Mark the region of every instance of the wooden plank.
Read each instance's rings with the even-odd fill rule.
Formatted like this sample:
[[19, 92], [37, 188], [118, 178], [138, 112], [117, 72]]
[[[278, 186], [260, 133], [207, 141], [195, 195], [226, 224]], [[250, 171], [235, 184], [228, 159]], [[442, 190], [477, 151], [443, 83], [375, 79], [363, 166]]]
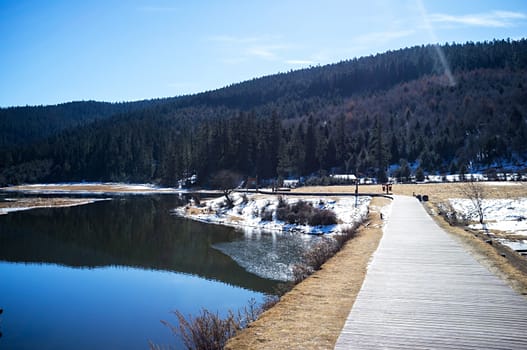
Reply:
[[378, 249], [374, 255], [362, 288], [334, 349], [527, 349], [527, 299], [513, 291], [509, 286], [482, 266], [456, 242], [436, 225], [416, 199], [398, 196], [394, 199], [392, 210]]

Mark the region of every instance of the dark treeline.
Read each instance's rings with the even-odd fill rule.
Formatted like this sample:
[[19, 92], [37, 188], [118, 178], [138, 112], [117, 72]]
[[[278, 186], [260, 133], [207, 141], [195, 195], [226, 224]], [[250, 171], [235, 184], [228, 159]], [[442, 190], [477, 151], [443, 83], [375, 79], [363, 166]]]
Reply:
[[20, 107], [0, 108], [0, 149], [14, 148], [44, 139], [66, 129], [72, 128], [87, 124], [97, 120], [111, 117], [117, 114], [129, 113], [138, 110], [147, 108], [157, 104], [162, 104], [167, 100], [159, 99], [133, 102], [111, 103], [91, 101], [86, 101], [72, 102], [49, 106], [32, 106]]
[[[35, 130], [28, 126], [27, 134], [0, 153], [0, 184], [24, 182], [98, 180], [123, 181], [151, 181], [172, 185], [178, 180], [195, 173], [205, 183], [210, 175], [221, 169], [228, 169], [250, 176], [264, 178], [306, 175], [318, 172], [355, 172], [383, 178], [389, 165], [397, 165], [406, 172], [408, 163], [418, 163], [422, 171], [433, 173], [466, 171], [468, 166], [487, 167], [507, 163], [523, 164], [527, 157], [526, 139], [527, 135], [527, 40], [446, 45], [442, 47], [455, 80], [454, 84], [445, 77], [445, 68], [440, 64], [434, 46], [417, 47], [349, 61], [256, 79], [214, 91], [176, 98], [137, 102], [134, 107], [123, 105], [115, 114], [80, 111], [76, 115], [89, 115], [75, 127], [52, 128], [45, 140], [31, 135]], [[25, 123], [24, 108], [6, 109], [18, 115], [21, 124]], [[33, 112], [46, 115], [46, 107], [31, 107]]]

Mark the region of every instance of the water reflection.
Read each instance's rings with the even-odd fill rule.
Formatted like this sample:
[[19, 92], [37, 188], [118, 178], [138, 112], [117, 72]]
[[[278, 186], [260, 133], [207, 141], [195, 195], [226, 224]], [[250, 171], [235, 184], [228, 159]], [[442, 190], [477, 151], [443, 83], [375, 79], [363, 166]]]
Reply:
[[203, 307], [223, 313], [243, 307], [251, 297], [261, 302], [262, 294], [186, 274], [121, 267], [108, 267], [88, 269], [77, 269], [53, 264], [29, 264], [0, 262], [0, 274], [2, 278], [0, 293], [0, 304], [4, 309], [1, 326], [3, 336], [0, 340], [0, 349], [54, 349], [146, 349], [149, 341], [159, 344], [183, 346], [159, 320], [164, 319], [176, 324], [175, 317], [169, 312], [176, 309], [186, 314], [195, 314]]
[[179, 218], [169, 215], [169, 210], [181, 204], [177, 196], [129, 197], [94, 203], [89, 205], [69, 208], [37, 209], [0, 216], [0, 260], [14, 262], [51, 263], [76, 267], [127, 266], [147, 269], [166, 270], [186, 273], [220, 281], [256, 291], [271, 292], [276, 284], [246, 271], [228, 256], [211, 247], [215, 244], [237, 240], [243, 235], [230, 228], [203, 224]]
[[247, 230], [242, 238], [231, 241], [218, 243], [213, 246], [229, 256], [248, 271], [268, 279], [285, 281], [289, 281], [293, 279], [293, 266], [301, 262], [301, 255], [321, 238], [315, 236], [292, 233], [260, 232], [257, 230]]
[[241, 239], [244, 235], [230, 228], [203, 224], [171, 216], [168, 211], [181, 204], [177, 196], [164, 195], [143, 197], [122, 197], [78, 207], [65, 208], [37, 209], [0, 216], [0, 308], [4, 309], [0, 326], [0, 348], [19, 349], [73, 349], [114, 348], [139, 349], [146, 348], [148, 340], [158, 344], [180, 345], [167, 328], [160, 323], [161, 319], [177, 322], [170, 312], [177, 309], [186, 314], [196, 314], [203, 307], [222, 313], [244, 307], [251, 298], [261, 301], [264, 293], [272, 293], [278, 282], [260, 277], [248, 272], [228, 256], [213, 248], [214, 245]]

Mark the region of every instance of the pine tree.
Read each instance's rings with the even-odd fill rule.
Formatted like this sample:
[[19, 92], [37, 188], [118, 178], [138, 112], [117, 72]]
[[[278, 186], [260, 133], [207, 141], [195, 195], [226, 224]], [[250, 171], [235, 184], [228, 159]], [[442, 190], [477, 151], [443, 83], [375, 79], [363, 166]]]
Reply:
[[371, 143], [371, 152], [373, 155], [375, 162], [376, 174], [378, 182], [386, 182], [387, 180], [386, 170], [388, 163], [388, 158], [389, 154], [383, 138], [383, 126], [379, 119], [378, 115], [374, 122], [374, 127], [372, 139]]

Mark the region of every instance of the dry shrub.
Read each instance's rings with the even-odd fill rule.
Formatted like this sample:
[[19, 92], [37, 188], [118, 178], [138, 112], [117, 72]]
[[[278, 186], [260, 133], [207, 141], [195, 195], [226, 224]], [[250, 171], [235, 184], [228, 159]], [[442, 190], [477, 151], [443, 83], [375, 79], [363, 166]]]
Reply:
[[209, 349], [223, 349], [228, 339], [234, 336], [239, 329], [239, 325], [231, 311], [226, 318], [222, 319], [217, 313], [213, 313], [203, 308], [198, 316], [193, 317], [189, 315], [188, 319], [179, 311], [174, 311], [179, 323], [178, 327], [174, 326], [166, 321], [161, 322], [171, 329], [174, 334], [179, 334], [186, 348], [190, 350]]
[[343, 247], [345, 243], [356, 236], [357, 232], [358, 225], [353, 225], [342, 230], [341, 234], [336, 236], [335, 235], [335, 239], [339, 248], [339, 250]]
[[266, 311], [270, 309], [274, 306], [280, 301], [280, 297], [276, 295], [266, 295], [264, 301], [260, 307], [262, 312]]
[[283, 196], [279, 196], [278, 199], [278, 203], [277, 207], [279, 208], [283, 208], [288, 206], [288, 204], [286, 200], [285, 200]]
[[267, 208], [263, 207], [260, 213], [260, 217], [262, 221], [272, 221], [273, 217], [273, 212]]
[[309, 250], [303, 255], [303, 260], [306, 265], [310, 267], [314, 270], [319, 270], [322, 265], [331, 257], [337, 252], [339, 248], [335, 240], [331, 238], [323, 238]]
[[249, 202], [249, 198], [248, 198], [247, 194], [243, 194], [242, 197], [242, 204], [247, 204]]
[[[193, 350], [215, 350], [223, 349], [227, 341], [250, 323], [257, 319], [259, 315], [263, 312], [263, 307], [257, 307], [253, 298], [246, 307], [235, 314], [230, 310], [225, 318], [221, 318], [218, 313], [214, 313], [206, 309], [202, 309], [200, 313], [194, 317], [190, 315], [187, 317], [177, 310], [174, 313], [178, 320], [178, 326], [173, 325], [167, 321], [160, 321], [171, 330], [173, 334], [177, 335], [181, 338], [186, 349]], [[270, 296], [264, 304], [267, 307], [272, 307], [273, 300]], [[151, 349], [162, 349], [158, 344], [149, 343]]]
[[294, 283], [297, 284], [299, 283], [311, 275], [314, 271], [311, 267], [308, 266], [304, 263], [298, 263], [300, 264], [295, 264], [292, 269]]
[[320, 269], [322, 265], [340, 250], [347, 241], [355, 237], [357, 232], [358, 224], [356, 224], [347, 228], [343, 229], [341, 235], [338, 235], [333, 238], [324, 238], [314, 245], [311, 249], [304, 253], [301, 263], [293, 266], [293, 278], [295, 283], [298, 283], [305, 279], [315, 271]]
[[336, 215], [332, 210], [313, 208], [315, 209], [313, 214], [309, 219], [308, 223], [312, 226], [320, 226], [333, 225], [337, 224], [337, 219]]
[[310, 203], [300, 200], [290, 205], [287, 204], [283, 199], [279, 198], [279, 203], [276, 212], [277, 219], [284, 221], [290, 224], [308, 224], [312, 226], [327, 225], [333, 225], [337, 223], [337, 219], [335, 213], [331, 210], [315, 208]]
[[300, 200], [291, 205], [278, 206], [276, 213], [278, 219], [286, 222], [290, 224], [305, 224], [307, 223], [313, 209], [311, 205], [304, 201]]
[[449, 202], [444, 202], [437, 205], [439, 215], [443, 216], [444, 219], [452, 226], [464, 226], [468, 225], [469, 221], [470, 221], [468, 217], [462, 213], [457, 212], [452, 206]]

